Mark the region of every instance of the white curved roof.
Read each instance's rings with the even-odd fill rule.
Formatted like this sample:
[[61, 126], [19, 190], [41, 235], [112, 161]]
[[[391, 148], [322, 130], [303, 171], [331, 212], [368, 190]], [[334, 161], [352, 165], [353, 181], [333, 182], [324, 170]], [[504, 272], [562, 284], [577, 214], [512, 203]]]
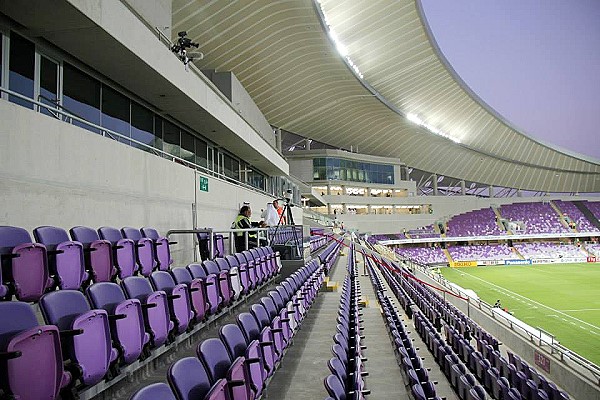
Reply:
[[[323, 0], [319, 3], [306, 0], [273, 1], [255, 0], [229, 2], [223, 1], [173, 0], [173, 32], [187, 30], [190, 38], [198, 42], [205, 58], [197, 63], [199, 67], [234, 72], [272, 125], [339, 147], [357, 147], [361, 153], [398, 158], [410, 166], [448, 176], [493, 185], [552, 192], [600, 192], [600, 162], [543, 144], [518, 131], [470, 91], [445, 60], [432, 37], [417, 0]], [[338, 52], [326, 31], [333, 29], [364, 77], [362, 81]], [[408, 120], [406, 114], [415, 114], [427, 124], [460, 140], [460, 144], [434, 134]]]

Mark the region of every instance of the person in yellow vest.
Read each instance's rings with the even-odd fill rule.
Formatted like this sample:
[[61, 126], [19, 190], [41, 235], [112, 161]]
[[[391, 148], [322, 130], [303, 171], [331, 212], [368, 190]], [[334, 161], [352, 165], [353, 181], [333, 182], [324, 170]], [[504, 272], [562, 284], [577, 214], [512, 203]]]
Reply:
[[[248, 229], [254, 227], [262, 227], [262, 223], [250, 221], [251, 211], [250, 206], [244, 205], [239, 212], [231, 227], [233, 229]], [[244, 232], [235, 232], [235, 243], [236, 251], [239, 252], [246, 250]], [[248, 231], [248, 249], [254, 248], [258, 246], [258, 235], [256, 231]]]

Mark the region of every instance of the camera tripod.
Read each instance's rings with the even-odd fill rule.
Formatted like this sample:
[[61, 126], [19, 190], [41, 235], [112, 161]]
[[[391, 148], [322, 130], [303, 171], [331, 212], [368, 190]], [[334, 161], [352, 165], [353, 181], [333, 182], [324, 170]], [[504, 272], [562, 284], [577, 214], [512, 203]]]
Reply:
[[[271, 238], [269, 245], [272, 247], [275, 243], [276, 238], [278, 232], [282, 226], [287, 225], [292, 226], [292, 237], [296, 253], [299, 257], [301, 254], [300, 248], [301, 244], [299, 240], [295, 224], [291, 210], [292, 206], [290, 203], [290, 199], [284, 199], [285, 203], [283, 211], [279, 218], [279, 220]], [[287, 220], [287, 224], [284, 224], [284, 216]]]

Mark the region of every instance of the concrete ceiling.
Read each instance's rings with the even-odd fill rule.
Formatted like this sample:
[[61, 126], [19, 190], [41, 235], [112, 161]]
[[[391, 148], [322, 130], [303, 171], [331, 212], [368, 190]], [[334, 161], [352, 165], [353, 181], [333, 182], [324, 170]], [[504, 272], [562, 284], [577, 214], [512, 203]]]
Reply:
[[[263, 0], [229, 1], [173, 0], [173, 33], [186, 29], [191, 38], [199, 43], [205, 58], [197, 63], [198, 67], [234, 72], [271, 123], [286, 130], [336, 146], [347, 148], [351, 145], [364, 153], [398, 158], [410, 166], [444, 175], [492, 185], [552, 192], [600, 192], [600, 166], [597, 161], [561, 152], [538, 142], [519, 132], [476, 97], [459, 79], [440, 53], [421, 14], [420, 2], [411, 0], [322, 0], [321, 4], [308, 0]], [[360, 80], [336, 50], [328, 34], [323, 14], [348, 49], [348, 55], [364, 75], [364, 83]], [[428, 124], [460, 138], [460, 145], [433, 134], [405, 119], [407, 113], [415, 113]]]

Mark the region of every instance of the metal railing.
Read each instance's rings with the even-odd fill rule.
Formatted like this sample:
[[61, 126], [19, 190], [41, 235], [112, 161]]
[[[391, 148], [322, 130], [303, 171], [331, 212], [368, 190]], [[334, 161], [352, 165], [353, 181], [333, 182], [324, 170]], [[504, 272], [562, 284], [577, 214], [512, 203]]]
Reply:
[[[0, 85], [0, 93], [4, 93], [32, 104], [37, 112], [40, 112], [40, 108], [46, 109], [50, 113], [56, 118], [64, 122], [72, 124], [76, 121], [88, 127], [98, 131], [101, 136], [123, 143], [123, 141], [132, 143], [140, 147], [145, 151], [188, 167], [220, 180], [225, 181], [255, 192], [271, 197], [276, 195], [266, 191], [230, 177], [218, 172], [176, 156], [130, 137], [88, 121], [80, 117], [58, 104], [51, 105], [35, 100], [6, 88]], [[44, 97], [41, 98], [52, 101]]]
[[[177, 235], [181, 234], [186, 235], [194, 235], [195, 249], [199, 243], [198, 240], [198, 234], [207, 234], [209, 253], [209, 258], [213, 259], [215, 255], [215, 235], [223, 235], [223, 239], [229, 241], [229, 254], [236, 254], [235, 241], [235, 234], [242, 233], [244, 237], [244, 249], [248, 250], [250, 243], [250, 239], [249, 235], [253, 233], [257, 233], [257, 244], [271, 245], [284, 245], [289, 244], [293, 246], [302, 246], [304, 239], [302, 235], [302, 225], [280, 225], [278, 230], [276, 227], [266, 227], [264, 228], [256, 227], [245, 229], [215, 229], [211, 228], [191, 229], [174, 229], [167, 232], [166, 237], [169, 238], [173, 235]], [[286, 232], [291, 230], [295, 231], [295, 237], [299, 243], [292, 243], [288, 240], [280, 240]], [[194, 262], [198, 261], [198, 252], [194, 251]], [[294, 255], [301, 257], [302, 253], [299, 249]]]

